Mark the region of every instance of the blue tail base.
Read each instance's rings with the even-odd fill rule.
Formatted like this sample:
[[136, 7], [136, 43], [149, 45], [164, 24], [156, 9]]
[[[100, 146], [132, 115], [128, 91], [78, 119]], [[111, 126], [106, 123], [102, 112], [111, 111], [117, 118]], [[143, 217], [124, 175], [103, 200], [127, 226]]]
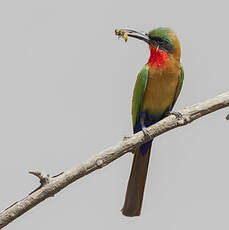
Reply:
[[[150, 115], [145, 111], [144, 111], [140, 113], [140, 118], [145, 117], [144, 118], [144, 123], [145, 127], [148, 127], [157, 122], [162, 118], [162, 115]], [[140, 151], [143, 156], [147, 153], [152, 143], [152, 139], [151, 141], [149, 141], [140, 146]], [[134, 133], [136, 133], [140, 131], [142, 131], [142, 127], [140, 121], [140, 119], [139, 120], [134, 127]]]

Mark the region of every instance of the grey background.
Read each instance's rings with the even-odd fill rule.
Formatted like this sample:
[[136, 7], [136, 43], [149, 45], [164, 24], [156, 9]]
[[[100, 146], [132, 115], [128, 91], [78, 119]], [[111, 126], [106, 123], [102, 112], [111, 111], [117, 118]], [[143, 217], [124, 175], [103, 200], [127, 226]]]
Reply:
[[[125, 135], [131, 134], [131, 116], [130, 112], [132, 92], [136, 76], [148, 58], [148, 46], [142, 42], [130, 39], [127, 44], [117, 39], [114, 34], [114, 29], [126, 26], [132, 26], [146, 31], [159, 26], [169, 26], [177, 32], [182, 44], [182, 60], [185, 70], [185, 83], [180, 97], [176, 105], [175, 110], [209, 98], [228, 90], [228, 63], [229, 41], [228, 22], [228, 4], [224, 1], [145, 1], [113, 1], [39, 0], [0, 0], [0, 129], [0, 150], [1, 156], [0, 177], [1, 183], [0, 210], [22, 198], [38, 185], [38, 180], [26, 172], [30, 169], [44, 170], [52, 175], [73, 167], [107, 147], [117, 143]], [[157, 138], [153, 146], [142, 214], [140, 218], [126, 218], [119, 213], [123, 203], [132, 157], [130, 153], [107, 167], [88, 176], [73, 184], [58, 194], [39, 205], [9, 225], [7, 229], [90, 229], [155, 229], [160, 230], [229, 229], [229, 169], [228, 140], [229, 124], [225, 119], [228, 110], [221, 110], [188, 126], [171, 131]]]

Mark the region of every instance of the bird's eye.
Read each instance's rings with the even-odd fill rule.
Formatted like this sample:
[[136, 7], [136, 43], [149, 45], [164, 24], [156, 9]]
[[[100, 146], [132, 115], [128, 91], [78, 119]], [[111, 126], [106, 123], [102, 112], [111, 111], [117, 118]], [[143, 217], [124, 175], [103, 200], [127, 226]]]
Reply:
[[165, 40], [159, 37], [158, 37], [155, 39], [157, 43], [162, 44], [164, 41]]
[[165, 50], [171, 53], [173, 49], [172, 44], [165, 38], [154, 36], [149, 36], [151, 41], [151, 44], [155, 46], [159, 46], [160, 48]]
[[150, 37], [150, 39], [157, 43], [159, 45], [161, 45], [165, 43], [166, 42], [163, 38], [154, 36], [152, 37]]

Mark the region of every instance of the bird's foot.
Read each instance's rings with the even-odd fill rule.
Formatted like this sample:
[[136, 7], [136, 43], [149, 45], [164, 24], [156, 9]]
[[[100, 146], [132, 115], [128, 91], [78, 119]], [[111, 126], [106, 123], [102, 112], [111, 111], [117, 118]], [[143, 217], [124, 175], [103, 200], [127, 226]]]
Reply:
[[183, 119], [183, 115], [179, 112], [173, 111], [169, 112], [167, 114], [169, 117], [169, 115], [173, 115], [179, 120]]
[[146, 137], [147, 136], [149, 139], [150, 137], [150, 133], [144, 125], [142, 128], [142, 131]]
[[172, 111], [170, 112], [169, 113], [168, 111], [167, 116], [172, 115], [174, 115], [178, 120], [178, 124], [183, 125], [188, 121], [180, 112]]

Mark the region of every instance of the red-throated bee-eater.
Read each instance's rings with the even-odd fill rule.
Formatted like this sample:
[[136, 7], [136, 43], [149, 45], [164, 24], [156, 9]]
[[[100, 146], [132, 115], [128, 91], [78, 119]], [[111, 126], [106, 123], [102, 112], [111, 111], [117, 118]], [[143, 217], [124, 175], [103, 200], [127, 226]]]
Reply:
[[[184, 71], [180, 61], [181, 52], [180, 43], [174, 31], [168, 28], [164, 28], [160, 27], [152, 30], [147, 33], [140, 31], [128, 29], [115, 30], [116, 35], [123, 37], [126, 42], [129, 36], [144, 41], [149, 44], [150, 56], [148, 61], [144, 66], [138, 75], [134, 89], [132, 101], [132, 121], [134, 133], [141, 131], [146, 135], [149, 135], [146, 128], [162, 119], [170, 113], [180, 93], [182, 87], [184, 76]], [[131, 172], [127, 188], [125, 200], [122, 210], [123, 215], [128, 216], [139, 216], [141, 212], [144, 190], [146, 180], [152, 142], [152, 140], [138, 147], [134, 155]]]

